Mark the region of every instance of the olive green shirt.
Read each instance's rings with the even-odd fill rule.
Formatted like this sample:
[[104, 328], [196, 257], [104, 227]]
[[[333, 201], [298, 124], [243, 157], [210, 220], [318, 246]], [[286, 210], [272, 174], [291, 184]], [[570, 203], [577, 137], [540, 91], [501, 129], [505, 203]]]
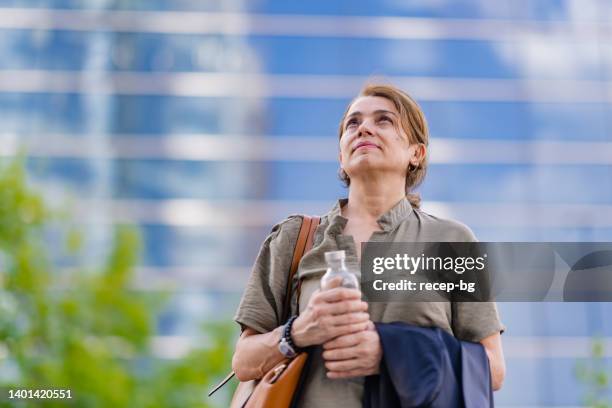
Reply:
[[[274, 227], [264, 242], [255, 263], [236, 315], [235, 319], [242, 327], [247, 326], [261, 333], [268, 332], [285, 323], [281, 321], [289, 269], [302, 218], [298, 216], [291, 216]], [[504, 328], [500, 321], [495, 303], [457, 302], [391, 302], [387, 303], [370, 303], [369, 312], [373, 322], [389, 322], [400, 321], [424, 327], [440, 327], [461, 340], [477, 342], [490, 335], [502, 332]], [[474, 242], [476, 238], [469, 228], [458, 222], [435, 217], [411, 206], [409, 200], [405, 198], [377, 220], [382, 231], [374, 232], [369, 241], [388, 242]], [[326, 270], [324, 255], [327, 251], [345, 250], [347, 267], [359, 276], [360, 269], [353, 237], [342, 234], [348, 219], [341, 215], [340, 209], [348, 200], [339, 201], [321, 220], [315, 234], [313, 248], [303, 256], [293, 283], [295, 289], [299, 278], [303, 280], [299, 304], [299, 310], [304, 310], [312, 293], [318, 288], [320, 279]], [[316, 347], [311, 357], [311, 365], [300, 406], [306, 408], [345, 407], [362, 407], [363, 377], [345, 380], [332, 380], [327, 378], [320, 347]], [[290, 316], [298, 312], [298, 300], [293, 290]]]

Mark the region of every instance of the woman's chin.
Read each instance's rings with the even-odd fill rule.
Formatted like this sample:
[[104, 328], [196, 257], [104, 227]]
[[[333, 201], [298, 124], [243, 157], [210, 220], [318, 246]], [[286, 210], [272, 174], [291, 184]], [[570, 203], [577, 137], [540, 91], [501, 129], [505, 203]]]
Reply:
[[351, 165], [346, 168], [350, 174], [356, 175], [362, 173], [369, 173], [373, 172], [389, 170], [389, 163], [380, 157], [373, 157], [373, 155], [361, 155], [361, 156], [351, 161]]

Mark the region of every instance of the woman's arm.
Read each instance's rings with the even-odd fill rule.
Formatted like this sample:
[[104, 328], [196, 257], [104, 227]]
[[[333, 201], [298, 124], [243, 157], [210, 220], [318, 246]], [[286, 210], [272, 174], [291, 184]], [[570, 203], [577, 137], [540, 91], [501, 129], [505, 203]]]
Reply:
[[505, 376], [505, 361], [502, 346], [500, 333], [496, 333], [481, 340], [480, 342], [484, 347], [488, 357], [491, 372], [492, 386], [494, 391], [501, 389]]
[[[369, 319], [366, 302], [361, 301], [361, 293], [355, 289], [336, 288], [320, 292], [315, 292], [310, 299], [306, 310], [294, 322], [291, 335], [295, 344], [299, 347], [322, 344], [333, 338], [347, 334], [362, 331], [368, 327]], [[283, 325], [269, 332], [261, 334], [251, 328], [246, 328], [238, 340], [232, 362], [232, 368], [239, 380], [244, 381], [261, 378], [279, 362], [285, 359], [277, 347], [282, 335]]]
[[235, 352], [232, 359], [232, 368], [235, 373], [237, 378], [241, 381], [246, 381], [263, 377], [268, 371], [285, 358], [280, 352], [278, 348], [278, 344], [282, 334], [283, 326], [281, 326], [268, 333], [261, 334], [251, 328], [245, 328], [238, 341]]

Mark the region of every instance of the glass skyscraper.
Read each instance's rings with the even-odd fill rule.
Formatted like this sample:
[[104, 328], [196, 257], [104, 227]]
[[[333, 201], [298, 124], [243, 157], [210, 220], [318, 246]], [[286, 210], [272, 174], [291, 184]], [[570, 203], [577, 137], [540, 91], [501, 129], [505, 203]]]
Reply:
[[[104, 253], [113, 223], [138, 223], [143, 233], [144, 251], [136, 284], [142, 291], [175, 285], [177, 292], [159, 325], [159, 336], [193, 336], [198, 320], [231, 319], [257, 250], [273, 224], [294, 213], [322, 214], [346, 193], [337, 176], [337, 125], [347, 104], [367, 82], [392, 82], [409, 92], [423, 107], [431, 129], [430, 168], [420, 191], [426, 212], [466, 222], [482, 241], [612, 241], [612, 3], [602, 0], [529, 0], [498, 2], [481, 0], [385, 1], [187, 1], [14, 1], [0, 0], [0, 154], [9, 156], [25, 147], [31, 178], [55, 202], [68, 204], [78, 221], [87, 227], [92, 260]], [[602, 336], [608, 346], [605, 360], [609, 368], [612, 349], [612, 305], [603, 303], [503, 303], [498, 306], [508, 330], [503, 336], [508, 369], [504, 388], [495, 395], [498, 406], [580, 406], [585, 392], [574, 374], [577, 359], [588, 357], [592, 335]]]

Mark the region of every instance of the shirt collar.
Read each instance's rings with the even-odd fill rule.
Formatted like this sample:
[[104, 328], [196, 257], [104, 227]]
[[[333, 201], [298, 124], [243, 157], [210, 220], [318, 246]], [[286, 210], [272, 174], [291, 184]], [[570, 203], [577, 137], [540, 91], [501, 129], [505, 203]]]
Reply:
[[[413, 209], [407, 197], [405, 197], [389, 210], [378, 218], [377, 222], [383, 231], [390, 231], [394, 229], [412, 213]], [[341, 215], [341, 207], [348, 203], [348, 198], [343, 198], [338, 200], [334, 207], [330, 211], [328, 215], [331, 231], [338, 233], [342, 232], [348, 221], [349, 220]]]

